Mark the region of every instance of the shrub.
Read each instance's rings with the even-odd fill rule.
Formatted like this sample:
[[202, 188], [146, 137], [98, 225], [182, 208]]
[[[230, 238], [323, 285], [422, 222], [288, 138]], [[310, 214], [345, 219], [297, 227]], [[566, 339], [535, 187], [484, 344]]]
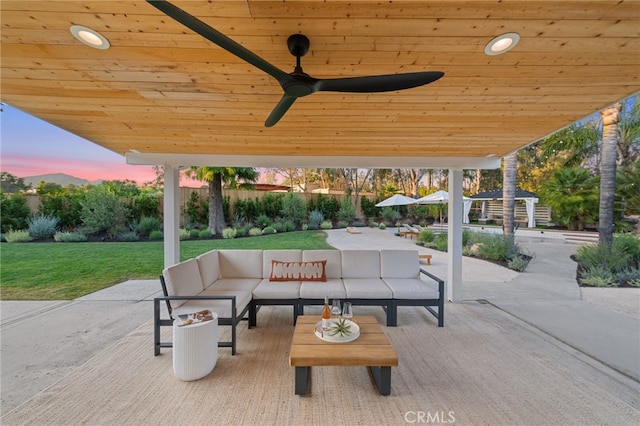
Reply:
[[386, 224], [383, 222], [379, 224], [379, 229], [384, 230], [386, 229]]
[[6, 194], [0, 190], [0, 209], [1, 213], [0, 217], [1, 223], [1, 227], [0, 232], [5, 233], [13, 229], [24, 229], [27, 225], [27, 219], [31, 213], [24, 196], [18, 193], [12, 194]]
[[80, 232], [56, 232], [53, 239], [57, 242], [84, 242], [88, 240], [88, 237], [84, 233]]
[[598, 267], [605, 268], [614, 274], [629, 268], [640, 268], [640, 239], [630, 234], [624, 234], [614, 237], [611, 247], [604, 245], [595, 244], [581, 246], [576, 251], [576, 258], [585, 270], [589, 270]]
[[383, 220], [387, 223], [391, 224], [396, 222], [400, 217], [399, 213], [395, 208], [391, 207], [384, 207], [381, 212], [381, 216]]
[[249, 230], [249, 235], [252, 236], [257, 236], [262, 235], [262, 231], [261, 229], [257, 227], [254, 227]]
[[262, 230], [262, 234], [264, 235], [273, 234], [277, 232], [275, 228], [270, 226], [268, 226]]
[[372, 219], [370, 219], [368, 223], [368, 226], [372, 228], [377, 228], [379, 224]]
[[306, 214], [306, 205], [305, 200], [301, 198], [297, 195], [293, 193], [288, 193], [282, 200], [282, 206], [281, 213], [284, 219], [292, 221], [296, 225], [300, 225], [305, 218]]
[[[262, 202], [262, 210], [265, 216], [269, 218], [274, 218], [280, 214], [282, 209], [282, 199], [284, 198], [284, 194], [280, 193], [268, 193], [263, 195]], [[271, 225], [271, 223], [263, 224], [259, 224], [256, 217], [255, 224], [260, 227], [265, 227]]]
[[328, 197], [323, 194], [318, 194], [317, 201], [317, 209], [321, 211], [326, 219], [330, 219], [331, 220], [337, 217], [337, 214], [340, 208], [340, 204], [339, 203], [335, 196]]
[[5, 238], [7, 243], [22, 242], [28, 242], [33, 240], [28, 230], [10, 230], [5, 233]]
[[116, 237], [117, 240], [123, 242], [132, 242], [139, 241], [139, 236], [137, 232], [133, 231], [126, 231], [118, 234]]
[[434, 241], [435, 237], [435, 236], [434, 232], [428, 229], [425, 229], [421, 230], [417, 237], [417, 242], [425, 244], [426, 243], [430, 243]]
[[508, 261], [508, 268], [516, 271], [521, 272], [525, 271], [526, 267], [528, 266], [529, 260], [526, 258], [522, 256], [517, 255]]
[[580, 281], [582, 285], [597, 287], [608, 287], [617, 285], [615, 281], [614, 276], [606, 267], [601, 266], [597, 266], [589, 269], [584, 272]]
[[164, 238], [164, 235], [162, 231], [152, 231], [149, 236], [149, 239], [152, 240], [160, 240]]
[[92, 233], [96, 233], [106, 231], [111, 235], [117, 235], [119, 227], [123, 227], [127, 213], [125, 208], [119, 197], [107, 186], [103, 185], [99, 185], [88, 191], [83, 201], [81, 201], [81, 218], [84, 226]]
[[319, 229], [321, 224], [324, 220], [325, 219], [323, 213], [317, 209], [311, 211], [308, 216], [309, 220], [308, 229], [315, 230]]
[[148, 236], [151, 232], [161, 230], [161, 226], [160, 221], [157, 217], [149, 217], [145, 216], [140, 219], [138, 226], [138, 230], [141, 235]]
[[189, 232], [190, 238], [199, 238], [200, 231], [197, 229], [190, 229]]
[[182, 240], [186, 240], [190, 239], [192, 234], [191, 231], [183, 228], [182, 227], [179, 231], [179, 239]]
[[222, 230], [222, 235], [224, 239], [232, 239], [236, 237], [237, 233], [236, 229], [234, 228], [226, 228]]
[[323, 229], [332, 229], [333, 227], [332, 222], [329, 220], [325, 220], [320, 224], [320, 228]]
[[274, 221], [266, 215], [265, 214], [261, 214], [255, 218], [254, 222], [257, 227], [261, 228], [261, 229], [271, 225]]
[[242, 237], [246, 236], [248, 232], [248, 228], [241, 226], [239, 227], [235, 227], [236, 233], [236, 237]]
[[204, 239], [210, 238], [212, 237], [212, 233], [210, 229], [206, 229], [199, 231], [198, 237]]
[[360, 206], [361, 210], [366, 217], [372, 217], [376, 216], [377, 212], [377, 207], [376, 207], [374, 202], [369, 199], [369, 198], [363, 195], [360, 200]]
[[28, 229], [29, 233], [34, 239], [38, 240], [50, 238], [55, 234], [59, 219], [51, 215], [41, 215], [39, 216], [35, 216], [27, 220]]
[[200, 200], [198, 193], [196, 191], [192, 191], [187, 202], [186, 207], [184, 212], [187, 216], [190, 223], [208, 223], [208, 200]]
[[281, 232], [279, 233], [285, 232], [285, 228], [286, 229], [283, 221], [281, 220], [276, 220], [271, 227], [273, 227], [274, 228], [276, 232]]
[[640, 268], [626, 268], [620, 271], [615, 274], [615, 278], [618, 282], [622, 283], [626, 283], [633, 286], [632, 282], [640, 280]]
[[347, 228], [345, 227], [349, 226], [349, 222], [343, 220], [339, 220], [336, 225], [337, 225], [337, 228]]
[[337, 215], [338, 219], [348, 224], [345, 227], [349, 224], [355, 219], [356, 215], [356, 208], [352, 201], [350, 197], [346, 196], [342, 199], [340, 208]]
[[441, 233], [442, 234], [438, 234], [437, 238], [434, 239], [435, 248], [440, 251], [447, 251], [448, 247], [448, 241], [447, 234]]

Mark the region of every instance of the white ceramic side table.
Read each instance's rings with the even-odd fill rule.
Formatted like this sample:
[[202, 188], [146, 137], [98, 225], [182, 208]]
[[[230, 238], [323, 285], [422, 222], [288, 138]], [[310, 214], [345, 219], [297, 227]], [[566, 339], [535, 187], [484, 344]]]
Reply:
[[173, 366], [175, 375], [181, 380], [186, 381], [190, 381], [197, 380], [206, 376], [213, 370], [217, 361], [218, 351], [218, 318], [217, 314], [212, 312], [213, 320], [182, 326], [178, 326], [179, 320], [174, 321], [173, 328]]

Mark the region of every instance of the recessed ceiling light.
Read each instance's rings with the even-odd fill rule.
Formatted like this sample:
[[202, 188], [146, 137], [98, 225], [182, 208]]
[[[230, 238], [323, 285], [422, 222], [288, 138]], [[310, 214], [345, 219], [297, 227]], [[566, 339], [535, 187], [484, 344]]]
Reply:
[[520, 38], [519, 34], [515, 33], [506, 33], [492, 39], [485, 47], [485, 54], [492, 56], [502, 54], [507, 52], [515, 47], [518, 43]]
[[92, 29], [84, 26], [78, 25], [74, 25], [70, 27], [70, 31], [75, 38], [84, 44], [97, 49], [108, 49], [110, 45], [109, 41], [101, 34]]

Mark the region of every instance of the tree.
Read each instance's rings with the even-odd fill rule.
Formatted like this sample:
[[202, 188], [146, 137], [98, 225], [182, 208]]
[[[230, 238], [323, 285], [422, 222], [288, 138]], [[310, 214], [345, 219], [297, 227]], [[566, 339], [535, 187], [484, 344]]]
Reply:
[[598, 207], [598, 196], [595, 180], [586, 169], [579, 167], [558, 169], [550, 179], [543, 185], [541, 193], [548, 205], [552, 207], [554, 216], [559, 224], [565, 225], [571, 230], [583, 230], [587, 220], [594, 218]]
[[208, 227], [213, 235], [221, 235], [226, 223], [224, 215], [222, 190], [223, 182], [233, 189], [240, 187], [245, 188], [251, 188], [258, 178], [259, 174], [254, 168], [211, 167], [204, 167], [192, 167], [187, 171], [187, 175], [198, 180], [204, 181], [208, 184], [209, 192], [209, 222]]
[[603, 124], [602, 137], [602, 152], [600, 164], [600, 189], [599, 212], [599, 226], [598, 228], [600, 244], [610, 246], [613, 240], [614, 218], [614, 206], [616, 178], [617, 140], [619, 115], [622, 105], [618, 103], [606, 109], [602, 113], [602, 120]]
[[616, 191], [622, 203], [624, 213], [630, 215], [636, 215], [640, 214], [640, 161], [637, 161], [627, 166], [622, 168], [617, 172]]
[[503, 158], [503, 230], [505, 237], [513, 237], [515, 233], [514, 224], [515, 201], [517, 166], [517, 151], [508, 155]]
[[31, 185], [25, 184], [23, 178], [19, 178], [7, 172], [0, 172], [0, 190], [7, 193], [12, 193], [25, 191], [31, 188]]

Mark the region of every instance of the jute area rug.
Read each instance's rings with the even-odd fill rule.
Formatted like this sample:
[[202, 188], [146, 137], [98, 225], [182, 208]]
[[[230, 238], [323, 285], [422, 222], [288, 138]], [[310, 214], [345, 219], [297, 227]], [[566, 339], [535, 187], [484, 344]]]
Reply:
[[[145, 324], [91, 360], [58, 383], [0, 419], [2, 425], [230, 425], [348, 425], [459, 424], [496, 425], [587, 424], [640, 425], [640, 412], [608, 392], [570, 366], [578, 362], [571, 354], [488, 304], [447, 304], [446, 326], [438, 329], [434, 319], [422, 308], [403, 308], [399, 310], [399, 327], [383, 327], [399, 355], [399, 366], [392, 369], [391, 395], [386, 397], [378, 394], [365, 367], [314, 367], [312, 371], [311, 392], [303, 397], [294, 395], [294, 369], [287, 364], [293, 329], [290, 307], [265, 307], [258, 314], [258, 327], [250, 330], [243, 325], [238, 331], [238, 354], [232, 357], [228, 348], [220, 348], [216, 368], [205, 379], [183, 383], [172, 374], [172, 349], [164, 349], [159, 357], [153, 357], [151, 323]], [[376, 315], [384, 325], [384, 313], [380, 308], [357, 308], [356, 314]], [[221, 327], [221, 333], [226, 334], [229, 327]], [[306, 314], [317, 314], [312, 308]]]

